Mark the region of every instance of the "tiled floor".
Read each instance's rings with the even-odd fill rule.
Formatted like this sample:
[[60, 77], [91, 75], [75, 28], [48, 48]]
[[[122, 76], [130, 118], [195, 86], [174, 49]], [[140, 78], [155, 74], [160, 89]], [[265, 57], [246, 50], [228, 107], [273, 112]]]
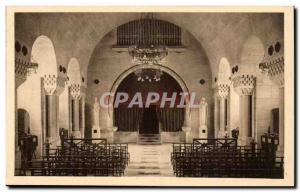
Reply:
[[170, 158], [172, 149], [172, 145], [170, 144], [154, 145], [143, 145], [129, 144], [128, 148], [130, 155], [130, 162], [128, 166], [125, 171], [125, 176], [173, 176], [171, 163]]

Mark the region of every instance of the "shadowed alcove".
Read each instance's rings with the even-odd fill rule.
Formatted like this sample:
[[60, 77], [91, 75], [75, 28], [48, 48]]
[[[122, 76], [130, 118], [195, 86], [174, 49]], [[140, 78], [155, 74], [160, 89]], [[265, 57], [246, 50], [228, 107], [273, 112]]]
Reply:
[[[180, 93], [183, 92], [180, 86], [176, 80], [168, 74], [164, 72], [161, 72], [162, 74], [159, 81], [151, 78], [152, 75], [158, 71], [154, 69], [143, 69], [143, 78], [139, 78], [136, 72], [130, 74], [122, 81], [117, 89], [116, 94], [121, 93], [128, 93], [128, 102], [121, 103], [116, 107], [114, 109], [114, 123], [117, 128], [118, 126], [118, 131], [126, 131], [133, 132], [137, 131], [140, 133], [153, 134], [157, 134], [161, 131], [170, 132], [175, 132], [180, 131], [184, 121], [184, 114], [185, 108], [176, 107], [180, 101]], [[157, 102], [153, 103], [149, 106], [145, 106], [147, 98], [149, 93], [157, 93], [161, 96]], [[165, 93], [169, 99], [176, 93], [175, 104], [173, 108], [170, 101], [166, 101], [164, 106], [161, 106], [162, 102], [161, 99]], [[137, 94], [141, 93], [142, 105], [135, 104], [130, 106], [130, 102], [135, 99]]]

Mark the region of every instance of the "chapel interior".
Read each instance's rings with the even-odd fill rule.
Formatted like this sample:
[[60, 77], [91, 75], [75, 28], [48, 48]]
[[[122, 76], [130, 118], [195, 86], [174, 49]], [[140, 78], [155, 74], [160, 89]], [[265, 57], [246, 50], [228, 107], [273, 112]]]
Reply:
[[[283, 178], [284, 153], [284, 18], [282, 13], [231, 13], [161, 12], [149, 13], [119, 12], [83, 13], [15, 13], [15, 176], [127, 176], [208, 177], [230, 177]], [[168, 104], [159, 108], [159, 101], [146, 107], [135, 105], [129, 108], [129, 101], [113, 108], [117, 100], [109, 94], [106, 101], [111, 105], [103, 107], [99, 104], [101, 96], [106, 93], [128, 93], [130, 101], [137, 92], [141, 92], [143, 96], [155, 91], [161, 96], [166, 91], [168, 99], [174, 93], [195, 93], [194, 100], [199, 102], [199, 107], [189, 107], [190, 100], [184, 100], [185, 107], [172, 107]]]

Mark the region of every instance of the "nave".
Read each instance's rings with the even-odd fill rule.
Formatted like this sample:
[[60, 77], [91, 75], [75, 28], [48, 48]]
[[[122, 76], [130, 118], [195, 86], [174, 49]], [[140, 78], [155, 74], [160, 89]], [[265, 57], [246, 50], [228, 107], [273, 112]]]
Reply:
[[252, 142], [250, 146], [239, 146], [236, 138], [204, 139], [193, 139], [192, 143], [157, 144], [158, 143], [148, 144], [108, 144], [106, 139], [85, 139], [67, 138], [63, 135], [67, 132], [61, 131], [61, 145], [54, 149], [47, 145], [46, 150], [46, 154], [40, 159], [36, 159], [33, 148], [26, 149], [30, 144], [27, 139], [21, 140], [22, 162], [21, 168], [16, 170], [18, 175], [45, 176], [161, 176], [168, 177], [172, 176], [183, 177], [225, 177], [258, 178], [283, 178], [283, 157], [277, 157], [276, 152], [278, 145], [278, 137], [266, 134], [261, 137], [262, 143], [262, 148], [258, 149], [256, 143]]
[[92, 176], [141, 177], [145, 176], [168, 177], [202, 177], [281, 178], [284, 174], [284, 135], [285, 69], [283, 29], [284, 18], [282, 13], [243, 13], [236, 15], [229, 13], [129, 13], [17, 13], [15, 25], [15, 162], [15, 176]]

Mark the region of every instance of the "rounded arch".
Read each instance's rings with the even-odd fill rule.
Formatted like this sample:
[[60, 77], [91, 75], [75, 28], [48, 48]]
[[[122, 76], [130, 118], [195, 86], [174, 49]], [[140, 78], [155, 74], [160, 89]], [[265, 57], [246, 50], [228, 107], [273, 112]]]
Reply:
[[185, 82], [184, 81], [177, 73], [168, 67], [161, 65], [155, 65], [144, 64], [140, 65], [136, 65], [126, 70], [120, 75], [118, 77], [114, 82], [110, 91], [111, 93], [115, 93], [118, 87], [125, 77], [137, 70], [142, 69], [158, 69], [164, 72], [165, 72], [175, 79], [177, 81], [184, 92], [189, 92]]
[[264, 46], [260, 38], [257, 37], [252, 35], [244, 42], [241, 53], [240, 58], [240, 67], [239, 72], [245, 74], [255, 74], [256, 72], [256, 66], [262, 61], [265, 54], [265, 51]]
[[[110, 93], [114, 96], [117, 90], [117, 89], [123, 80], [129, 75], [135, 71], [141, 69], [158, 69], [166, 73], [172, 77], [176, 80], [183, 91], [184, 92], [189, 93], [189, 90], [186, 84], [182, 78], [174, 71], [168, 67], [160, 65], [152, 65], [146, 64], [142, 64], [140, 65], [136, 65], [126, 70], [121, 74], [120, 74], [114, 82], [110, 90]], [[108, 102], [110, 104], [108, 110], [109, 117], [110, 117], [112, 121], [113, 117], [113, 104], [114, 100], [113, 96], [110, 96]]]
[[34, 42], [32, 47], [31, 56], [31, 62], [39, 64], [38, 65], [38, 73], [42, 76], [46, 74], [57, 75], [58, 73], [58, 69], [57, 64], [56, 55], [53, 43], [52, 42], [47, 36], [41, 35]]
[[227, 59], [228, 58], [222, 57], [219, 64], [218, 73], [218, 81], [222, 83], [229, 84], [230, 82], [229, 77], [230, 79], [231, 74], [231, 71], [230, 64]]
[[67, 72], [68, 78], [69, 76], [69, 81], [72, 83], [77, 84], [81, 84], [82, 74], [81, 76], [80, 66], [78, 60], [76, 58], [72, 57], [69, 62]]

